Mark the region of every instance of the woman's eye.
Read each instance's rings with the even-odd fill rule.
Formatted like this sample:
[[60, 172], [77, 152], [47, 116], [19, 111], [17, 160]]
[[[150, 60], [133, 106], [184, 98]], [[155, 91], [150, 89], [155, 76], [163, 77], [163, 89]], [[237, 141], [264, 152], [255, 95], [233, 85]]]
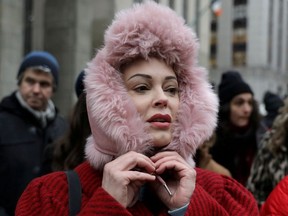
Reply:
[[137, 92], [141, 93], [149, 89], [148, 88], [148, 87], [143, 85], [141, 86], [137, 86], [134, 90]]
[[178, 94], [179, 90], [179, 89], [175, 87], [173, 87], [166, 89], [166, 92], [171, 93], [169, 94], [174, 95]]
[[242, 106], [243, 105], [243, 101], [237, 101], [235, 104], [238, 106]]
[[176, 95], [174, 94], [178, 94], [179, 90], [177, 87], [170, 87], [165, 90], [165, 91], [170, 93], [171, 94]]

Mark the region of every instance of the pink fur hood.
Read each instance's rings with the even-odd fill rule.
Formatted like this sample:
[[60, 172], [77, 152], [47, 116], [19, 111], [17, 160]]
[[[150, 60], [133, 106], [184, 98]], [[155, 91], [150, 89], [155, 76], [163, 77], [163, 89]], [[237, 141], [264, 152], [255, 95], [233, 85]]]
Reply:
[[146, 59], [153, 57], [161, 58], [174, 69], [177, 75], [180, 89], [180, 103], [177, 122], [173, 123], [173, 140], [166, 148], [170, 150], [175, 150], [192, 165], [193, 163], [192, 157], [200, 144], [210, 137], [216, 125], [218, 105], [218, 101], [208, 81], [207, 72], [204, 68], [199, 67], [196, 58], [198, 54], [198, 42], [196, 36], [190, 28], [184, 24], [184, 20], [169, 8], [150, 1], [143, 4], [136, 4], [132, 8], [119, 12], [114, 20], [105, 33], [104, 46], [88, 64], [84, 81], [87, 95], [87, 108], [92, 134], [87, 140], [85, 151], [87, 160], [97, 169], [102, 169], [105, 164], [114, 158], [129, 151], [144, 152], [151, 147], [151, 139], [145, 129], [146, 125], [141, 119], [126, 90], [119, 70], [120, 66], [138, 57]]

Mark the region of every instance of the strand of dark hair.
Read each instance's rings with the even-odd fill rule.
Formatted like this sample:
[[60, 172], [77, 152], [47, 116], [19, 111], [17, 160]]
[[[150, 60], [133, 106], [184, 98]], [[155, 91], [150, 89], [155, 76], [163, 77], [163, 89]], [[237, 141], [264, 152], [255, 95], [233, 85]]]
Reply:
[[53, 171], [60, 170], [66, 170], [73, 169], [82, 162], [84, 161], [84, 149], [87, 137], [91, 134], [91, 131], [88, 118], [86, 106], [86, 94], [82, 93], [79, 97], [70, 116], [70, 124], [69, 129], [66, 134], [59, 139], [54, 143], [54, 147], [52, 167]]

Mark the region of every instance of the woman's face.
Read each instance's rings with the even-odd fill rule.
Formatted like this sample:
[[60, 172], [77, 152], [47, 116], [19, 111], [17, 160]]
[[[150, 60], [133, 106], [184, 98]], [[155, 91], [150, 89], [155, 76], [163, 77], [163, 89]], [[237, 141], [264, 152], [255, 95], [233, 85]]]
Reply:
[[143, 120], [149, 124], [149, 132], [153, 138], [154, 147], [163, 147], [167, 145], [171, 142], [172, 136], [171, 125], [176, 119], [176, 115], [179, 104], [179, 95], [177, 78], [173, 70], [162, 61], [153, 58], [146, 61], [140, 60], [127, 67], [123, 72], [125, 86]]
[[230, 119], [232, 123], [233, 124], [238, 127], [244, 127], [248, 125], [251, 114], [253, 110], [253, 95], [250, 93], [244, 93], [236, 96], [231, 100], [230, 105]]

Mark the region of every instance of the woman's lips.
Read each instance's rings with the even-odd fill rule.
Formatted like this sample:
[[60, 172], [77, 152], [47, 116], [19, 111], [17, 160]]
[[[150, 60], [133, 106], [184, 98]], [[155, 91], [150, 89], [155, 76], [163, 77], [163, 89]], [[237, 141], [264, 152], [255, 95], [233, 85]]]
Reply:
[[150, 122], [151, 125], [156, 128], [163, 129], [168, 129], [170, 127], [170, 123], [168, 122]]
[[156, 114], [154, 115], [146, 121], [148, 122], [154, 127], [160, 129], [167, 129], [169, 128], [171, 123], [171, 119], [170, 115], [166, 114]]

